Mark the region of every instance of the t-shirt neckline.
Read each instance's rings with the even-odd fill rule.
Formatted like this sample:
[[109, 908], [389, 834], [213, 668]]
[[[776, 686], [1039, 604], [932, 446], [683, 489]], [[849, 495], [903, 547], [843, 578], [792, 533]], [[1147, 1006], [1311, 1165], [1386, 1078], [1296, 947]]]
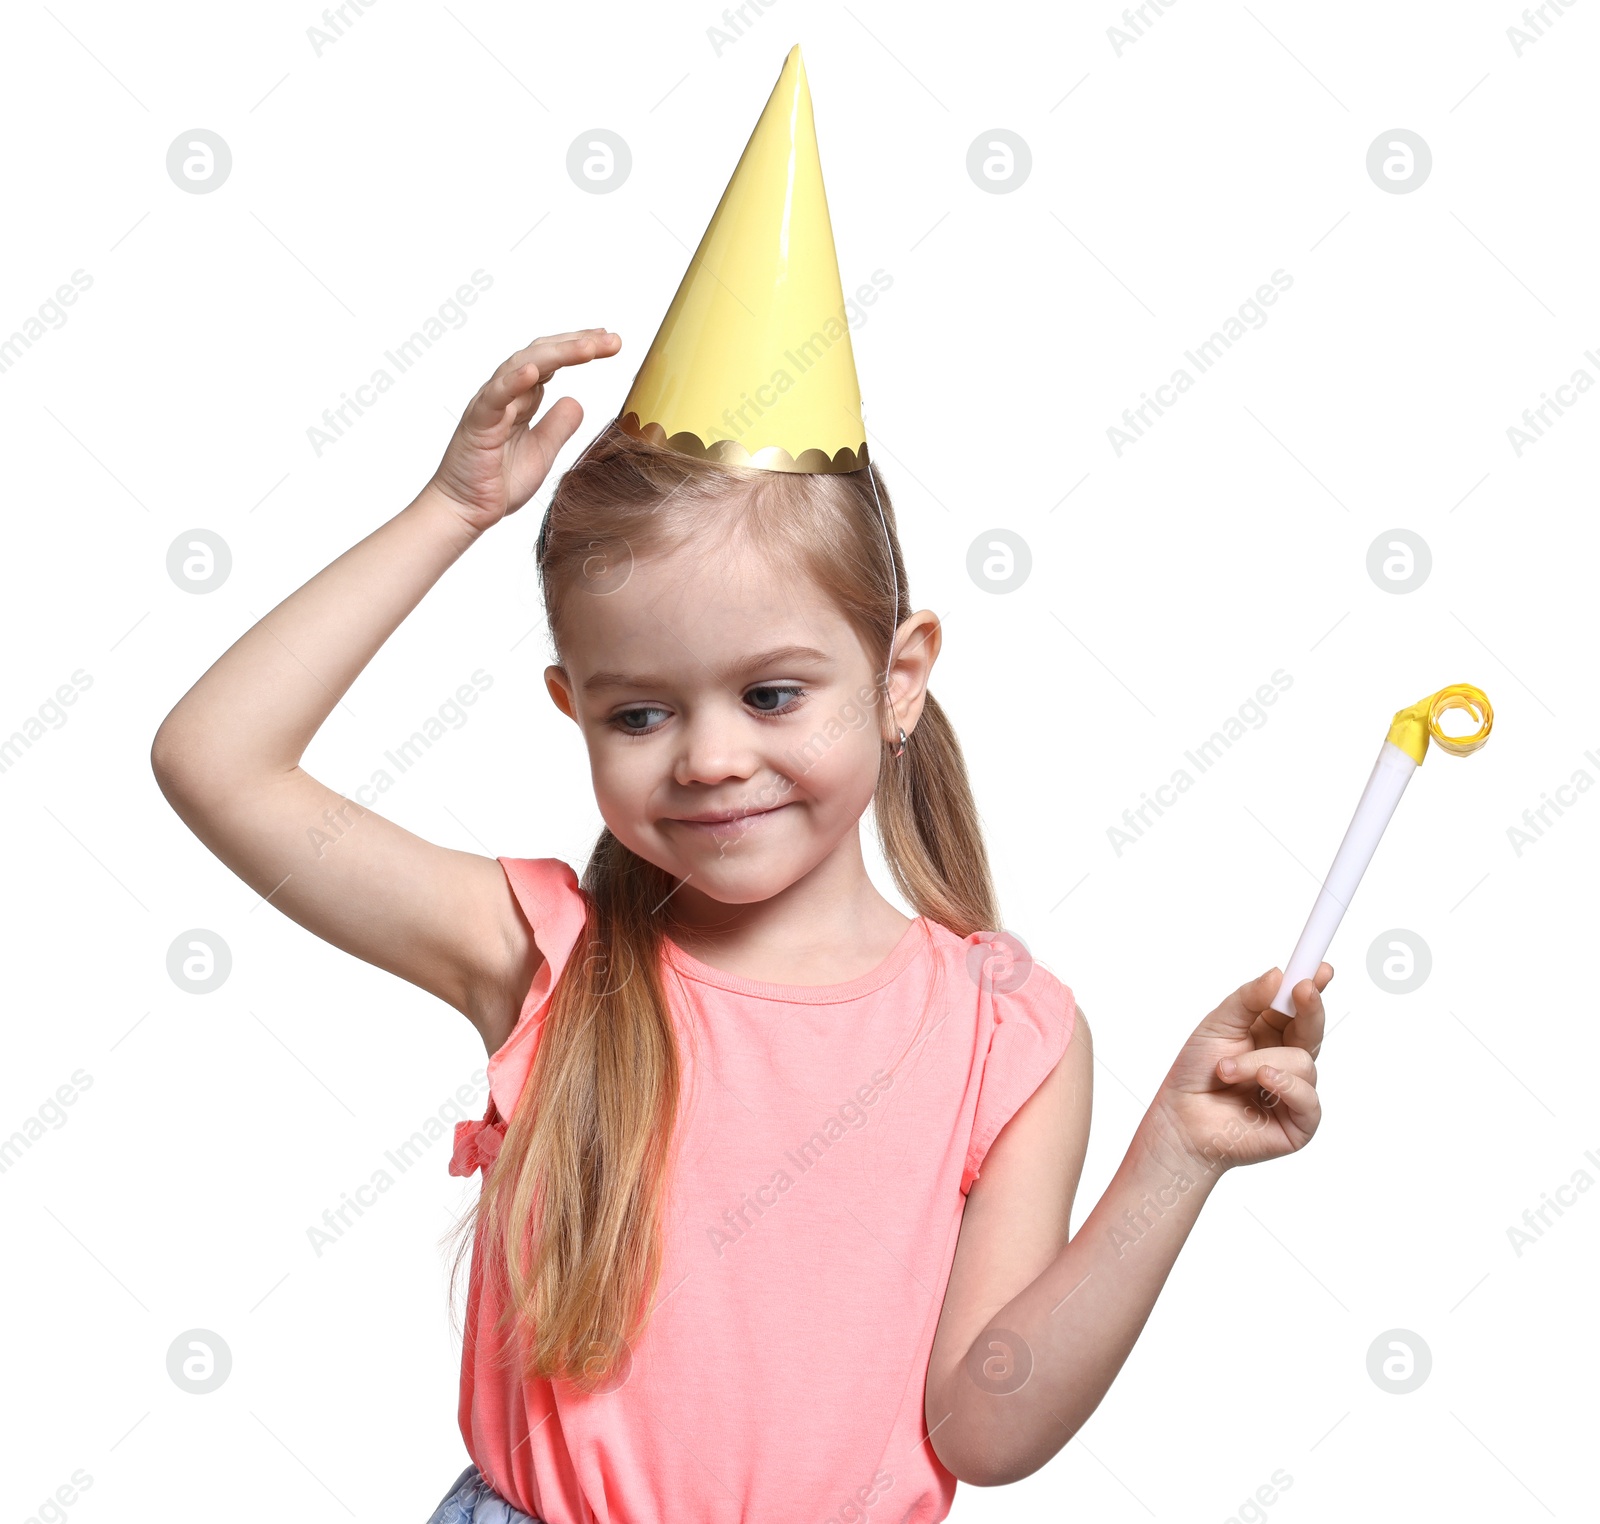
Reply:
[[825, 985], [797, 985], [755, 980], [707, 965], [666, 936], [662, 938], [666, 960], [683, 975], [698, 982], [753, 997], [795, 1004], [831, 1004], [853, 1000], [882, 988], [900, 974], [916, 954], [929, 929], [925, 917], [919, 915], [913, 918], [894, 947], [877, 967], [847, 982]]

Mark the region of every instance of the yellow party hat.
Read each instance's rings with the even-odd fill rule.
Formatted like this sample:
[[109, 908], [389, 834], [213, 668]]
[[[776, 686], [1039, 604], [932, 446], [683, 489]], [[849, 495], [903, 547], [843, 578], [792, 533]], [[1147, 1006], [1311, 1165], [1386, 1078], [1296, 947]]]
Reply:
[[816, 140], [812, 103], [799, 45], [789, 50], [782, 71], [623, 404], [619, 422], [625, 431], [688, 455], [724, 463], [793, 472], [850, 472], [868, 465], [858, 382]]

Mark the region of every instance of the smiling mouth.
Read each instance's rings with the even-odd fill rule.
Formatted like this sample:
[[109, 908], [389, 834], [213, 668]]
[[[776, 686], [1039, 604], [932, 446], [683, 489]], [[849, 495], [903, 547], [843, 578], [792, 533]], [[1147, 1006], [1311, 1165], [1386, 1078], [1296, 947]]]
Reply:
[[787, 802], [767, 808], [709, 812], [693, 817], [670, 817], [666, 823], [687, 828], [716, 838], [739, 835], [780, 812], [789, 806]]

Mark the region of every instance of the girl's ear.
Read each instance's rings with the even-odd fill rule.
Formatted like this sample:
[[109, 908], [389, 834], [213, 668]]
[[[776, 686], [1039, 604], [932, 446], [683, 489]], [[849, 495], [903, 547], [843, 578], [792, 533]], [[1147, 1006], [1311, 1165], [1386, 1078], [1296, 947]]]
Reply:
[[890, 703], [884, 716], [885, 742], [897, 743], [899, 729], [903, 728], [908, 736], [912, 734], [924, 707], [930, 674], [941, 647], [942, 628], [938, 618], [931, 610], [924, 609], [915, 612], [902, 623], [897, 633], [888, 675]]
[[544, 677], [548, 693], [557, 707], [569, 718], [577, 722], [578, 718], [568, 677], [563, 668], [553, 665], [546, 668]]

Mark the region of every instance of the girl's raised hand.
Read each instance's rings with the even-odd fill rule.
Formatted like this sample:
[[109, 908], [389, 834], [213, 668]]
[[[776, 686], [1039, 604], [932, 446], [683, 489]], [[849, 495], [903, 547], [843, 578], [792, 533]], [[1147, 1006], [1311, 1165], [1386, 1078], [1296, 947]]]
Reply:
[[1293, 992], [1296, 1015], [1287, 1018], [1270, 1007], [1283, 975], [1276, 967], [1237, 989], [1201, 1022], [1178, 1055], [1151, 1109], [1158, 1136], [1203, 1170], [1260, 1162], [1299, 1150], [1312, 1138], [1322, 1117], [1313, 1056], [1320, 1049], [1326, 1025], [1321, 993], [1333, 976], [1333, 967], [1323, 961], [1314, 979], [1300, 980]]
[[475, 531], [483, 531], [524, 505], [546, 478], [558, 452], [582, 422], [582, 406], [571, 396], [561, 396], [535, 425], [527, 426], [543, 402], [545, 386], [558, 369], [618, 353], [620, 337], [602, 327], [539, 338], [504, 361], [469, 403], [429, 485], [452, 504]]

